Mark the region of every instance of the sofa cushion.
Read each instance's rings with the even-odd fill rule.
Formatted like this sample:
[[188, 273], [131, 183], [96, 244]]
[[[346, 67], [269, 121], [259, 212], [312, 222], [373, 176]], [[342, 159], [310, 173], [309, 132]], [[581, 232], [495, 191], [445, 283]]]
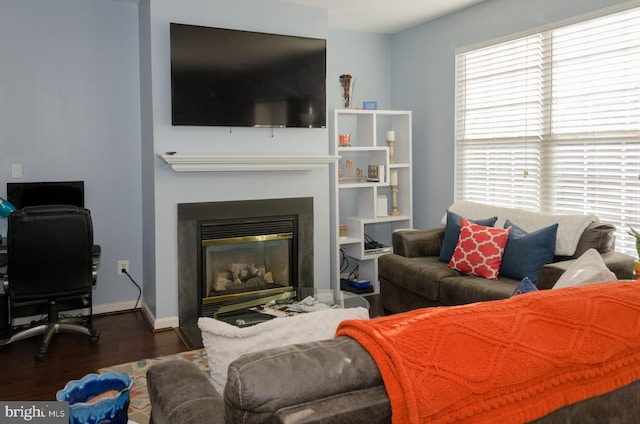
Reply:
[[601, 256], [595, 249], [590, 249], [570, 265], [554, 285], [552, 289], [557, 289], [574, 286], [579, 286], [617, 280], [616, 276], [613, 272], [609, 270]]
[[555, 254], [556, 237], [558, 224], [554, 224], [536, 231], [528, 233], [509, 220], [504, 223], [504, 228], [511, 227], [511, 229], [502, 259], [500, 267], [500, 274], [504, 276], [520, 280], [527, 277], [534, 283], [537, 279], [538, 274], [543, 265], [553, 262]]
[[538, 288], [531, 281], [528, 277], [524, 277], [520, 282], [514, 291], [512, 295], [513, 296], [538, 291]]
[[440, 281], [439, 288], [440, 286], [439, 301], [444, 305], [458, 305], [477, 302], [503, 299], [510, 298], [520, 281], [504, 277], [500, 277], [496, 280], [490, 280], [480, 277], [468, 275], [460, 275], [460, 276], [444, 278]]
[[452, 277], [460, 275], [457, 271], [449, 268], [444, 264], [435, 256], [408, 258], [394, 254], [380, 256], [378, 259], [380, 276], [385, 279], [393, 282], [397, 285], [415, 294], [433, 301], [438, 301], [440, 289], [440, 282], [443, 278]]
[[[444, 237], [441, 248], [439, 258], [440, 261], [448, 263], [453, 255], [460, 235], [460, 225], [462, 216], [450, 211], [447, 211], [447, 217], [444, 232]], [[492, 227], [495, 223], [498, 217], [490, 217], [492, 218], [478, 219], [470, 220], [479, 225]]]
[[448, 266], [459, 271], [483, 277], [494, 280], [497, 279], [500, 266], [505, 246], [510, 232], [510, 228], [505, 229], [488, 227], [475, 224], [463, 218], [461, 222], [460, 236], [453, 255]]

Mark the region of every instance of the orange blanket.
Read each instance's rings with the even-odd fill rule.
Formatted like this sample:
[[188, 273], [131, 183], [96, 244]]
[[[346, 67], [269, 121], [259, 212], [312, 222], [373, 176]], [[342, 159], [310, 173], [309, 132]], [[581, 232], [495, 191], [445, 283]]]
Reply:
[[632, 282], [612, 282], [581, 287], [542, 291], [518, 296], [510, 299], [459, 306], [422, 309], [367, 321], [344, 321], [338, 328], [336, 336], [347, 335], [357, 340], [369, 351], [379, 367], [390, 399], [394, 423], [515, 423], [531, 421], [563, 406], [608, 392], [640, 379], [640, 284]]

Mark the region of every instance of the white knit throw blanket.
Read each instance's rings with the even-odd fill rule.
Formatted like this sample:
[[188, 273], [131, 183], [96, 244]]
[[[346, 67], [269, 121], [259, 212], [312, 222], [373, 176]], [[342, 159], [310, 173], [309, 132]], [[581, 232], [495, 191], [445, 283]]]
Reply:
[[243, 354], [276, 347], [318, 340], [330, 339], [334, 337], [338, 325], [341, 321], [349, 319], [369, 319], [369, 311], [361, 306], [356, 308], [329, 309], [306, 313], [284, 318], [277, 318], [252, 326], [241, 328], [211, 318], [203, 317], [199, 318], [198, 323], [209, 362], [211, 381], [218, 393], [223, 394], [227, 378], [227, 371], [229, 364]]
[[586, 228], [591, 224], [599, 221], [597, 217], [592, 215], [570, 215], [550, 214], [528, 211], [520, 209], [500, 207], [467, 201], [458, 201], [449, 207], [450, 211], [469, 219], [479, 219], [497, 216], [498, 218], [495, 227], [503, 227], [506, 220], [508, 219], [525, 231], [530, 232], [558, 223], [555, 254], [561, 256], [570, 256], [574, 254], [580, 238]]

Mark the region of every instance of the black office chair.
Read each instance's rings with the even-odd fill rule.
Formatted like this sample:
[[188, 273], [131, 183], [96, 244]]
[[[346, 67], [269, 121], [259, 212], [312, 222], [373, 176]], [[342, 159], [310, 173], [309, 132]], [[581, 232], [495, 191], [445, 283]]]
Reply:
[[[36, 360], [42, 360], [53, 335], [60, 332], [68, 332], [88, 335], [92, 344], [99, 340], [99, 332], [92, 329], [92, 289], [96, 282], [100, 256], [100, 246], [94, 245], [92, 222], [89, 210], [72, 206], [56, 206], [30, 206], [14, 212], [8, 217], [7, 246], [7, 270], [4, 280], [4, 290], [8, 300], [9, 318], [11, 337], [5, 341], [0, 341], [0, 347], [32, 336], [45, 334], [40, 350], [34, 356]], [[36, 316], [47, 314], [47, 320], [35, 321], [21, 327], [14, 322], [16, 318]], [[59, 318], [59, 311], [82, 310], [79, 314], [73, 317]]]

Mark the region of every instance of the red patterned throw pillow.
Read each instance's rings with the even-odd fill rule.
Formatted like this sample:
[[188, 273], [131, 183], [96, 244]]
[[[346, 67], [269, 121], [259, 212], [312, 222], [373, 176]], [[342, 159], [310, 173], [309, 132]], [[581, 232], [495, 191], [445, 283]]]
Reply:
[[505, 229], [483, 226], [475, 224], [463, 218], [461, 221], [461, 226], [460, 235], [453, 255], [447, 267], [463, 272], [493, 280], [497, 279], [502, 258], [511, 227]]

